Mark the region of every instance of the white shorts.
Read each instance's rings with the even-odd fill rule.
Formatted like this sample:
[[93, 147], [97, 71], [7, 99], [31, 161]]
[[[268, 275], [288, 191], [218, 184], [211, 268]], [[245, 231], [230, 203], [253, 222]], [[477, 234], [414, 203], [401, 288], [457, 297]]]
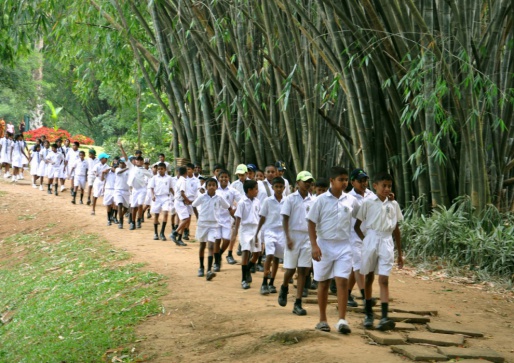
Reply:
[[59, 178], [60, 172], [59, 168], [51, 167], [50, 167], [47, 174], [48, 178]]
[[314, 279], [317, 281], [325, 281], [334, 277], [336, 277], [348, 279], [352, 270], [352, 247], [349, 240], [325, 240], [318, 238], [317, 242], [322, 254], [321, 260], [317, 261], [313, 260]]
[[218, 225], [218, 234], [217, 239], [219, 239], [230, 240], [231, 238], [231, 228], [230, 228], [225, 225]]
[[103, 205], [108, 206], [113, 204], [114, 202], [114, 189], [107, 189], [107, 187], [104, 191], [103, 200]]
[[145, 187], [141, 188], [138, 189], [134, 188], [133, 187], [132, 192], [130, 198], [130, 204], [132, 208], [135, 208], [143, 205], [145, 199], [147, 188]]
[[394, 244], [392, 236], [392, 232], [380, 232], [372, 230], [368, 230], [365, 239], [363, 240], [362, 253], [362, 259], [360, 273], [365, 275], [371, 272], [374, 272], [379, 275], [385, 276], [389, 276], [394, 262]]
[[181, 220], [189, 219], [193, 212], [192, 206], [190, 205], [186, 205], [181, 201], [177, 201], [177, 199], [174, 203], [176, 213], [180, 219]]
[[100, 178], [97, 177], [94, 182], [93, 185], [93, 197], [97, 198], [104, 195], [104, 181], [101, 181]]
[[95, 178], [97, 178], [93, 175], [88, 175], [87, 178], [87, 182], [88, 186], [93, 186], [94, 184]]
[[195, 237], [198, 242], [215, 242], [215, 241], [218, 237], [218, 226], [202, 226], [198, 225], [196, 231]]
[[360, 238], [356, 238], [351, 242], [352, 250], [352, 262], [353, 270], [356, 271], [360, 271], [361, 266], [362, 246], [362, 241]]
[[266, 255], [272, 255], [277, 258], [284, 258], [284, 251], [286, 242], [286, 238], [285, 233], [283, 229], [270, 229], [265, 231], [264, 232], [264, 237], [265, 249]]
[[151, 206], [152, 202], [152, 194], [150, 189], [147, 189], [146, 195], [145, 196], [144, 205], [147, 206]]
[[153, 215], [153, 213], [157, 214], [162, 212], [160, 211], [167, 212], [169, 211], [169, 196], [167, 195], [159, 195], [161, 196], [156, 196], [156, 200], [152, 201], [150, 211]]
[[74, 178], [74, 186], [78, 186], [81, 189], [85, 189], [86, 183], [86, 175], [75, 175]]
[[59, 174], [58, 178], [62, 179], [66, 179], [66, 173], [64, 165], [60, 165], [59, 170]]
[[114, 201], [116, 205], [122, 204], [124, 208], [128, 208], [129, 207], [130, 193], [128, 190], [115, 190], [114, 193]]
[[46, 164], [44, 161], [45, 160], [41, 160], [38, 166], [37, 174], [39, 177], [43, 177], [45, 176]]
[[240, 226], [240, 239], [241, 251], [260, 252], [262, 251], [262, 245], [259, 239], [256, 247], [255, 243], [254, 238], [257, 227], [257, 225], [248, 225], [246, 226]]
[[308, 232], [302, 232], [290, 231], [290, 235], [293, 242], [293, 248], [290, 250], [287, 246], [287, 240], [284, 249], [284, 262], [283, 267], [286, 269], [294, 269], [298, 267], [310, 268], [312, 265], [312, 249], [310, 243]]
[[75, 170], [71, 171], [71, 169], [69, 169], [67, 175], [68, 173], [68, 178], [69, 180], [73, 180], [75, 175]]

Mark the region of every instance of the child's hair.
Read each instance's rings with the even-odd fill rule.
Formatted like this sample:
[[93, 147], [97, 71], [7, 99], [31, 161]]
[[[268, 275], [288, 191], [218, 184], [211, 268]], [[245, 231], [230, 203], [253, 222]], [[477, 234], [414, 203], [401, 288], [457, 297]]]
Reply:
[[315, 183], [315, 187], [329, 188], [329, 181], [325, 178], [323, 177], [321, 177], [317, 179]]
[[246, 195], [246, 192], [247, 194], [249, 190], [252, 189], [256, 188], [258, 184], [257, 185], [257, 181], [253, 180], [246, 180], [243, 185], [243, 189]]
[[73, 143], [73, 144], [78, 147], [80, 147], [80, 143], [76, 141]]
[[166, 169], [166, 164], [161, 162], [162, 163], [158, 163], [157, 166], [158, 168], [162, 168]]
[[380, 172], [374, 176], [373, 181], [375, 183], [377, 183], [381, 181], [393, 181], [393, 178], [389, 173], [385, 172]]
[[157, 157], [162, 157], [160, 156], [165, 157], [165, 154], [161, 153], [157, 155], [159, 156]]
[[267, 168], [272, 168], [276, 170], [277, 169], [275, 165], [273, 164], [269, 164], [271, 165], [267, 165], [264, 170], [269, 169]]
[[51, 145], [51, 148], [58, 148], [58, 145], [55, 143]]
[[221, 164], [215, 164], [213, 168], [213, 170], [222, 169], [224, 169], [223, 165]]
[[187, 171], [186, 167], [182, 166], [177, 169], [177, 170], [180, 176], [186, 175]]
[[16, 140], [17, 140], [23, 136], [21, 134], [17, 134], [14, 138]]
[[80, 152], [79, 150], [79, 155], [84, 155], [85, 157], [85, 151], [81, 150]]
[[221, 175], [226, 174], [229, 178], [230, 180], [230, 173], [226, 170], [224, 169], [222, 170], [218, 173], [218, 179]]
[[134, 159], [137, 161], [144, 161], [144, 158], [141, 156], [139, 156]]
[[272, 186], [274, 186], [276, 184], [280, 184], [285, 185], [285, 182], [283, 178], [281, 177], [276, 177], [274, 178], [273, 178], [272, 182]]
[[187, 163], [186, 166], [186, 168], [194, 169], [194, 164], [190, 163]]
[[348, 170], [342, 167], [338, 166], [333, 166], [332, 168], [331, 166], [329, 173], [329, 177], [330, 179], [334, 179], [339, 176], [342, 175], [349, 175]]
[[206, 188], [210, 183], [214, 183], [216, 186], [217, 188], [218, 184], [218, 181], [215, 179], [211, 177], [210, 177], [206, 179], [204, 184], [205, 184]]

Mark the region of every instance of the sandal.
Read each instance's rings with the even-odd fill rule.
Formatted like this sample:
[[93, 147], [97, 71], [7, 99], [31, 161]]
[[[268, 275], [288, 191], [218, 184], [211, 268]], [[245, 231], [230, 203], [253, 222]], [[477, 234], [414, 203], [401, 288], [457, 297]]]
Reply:
[[319, 322], [316, 326], [315, 329], [318, 330], [325, 332], [329, 332], [331, 331], [330, 327], [328, 323], [324, 321], [321, 321], [323, 322]]
[[95, 211], [93, 211], [92, 210], [91, 215], [95, 215]]

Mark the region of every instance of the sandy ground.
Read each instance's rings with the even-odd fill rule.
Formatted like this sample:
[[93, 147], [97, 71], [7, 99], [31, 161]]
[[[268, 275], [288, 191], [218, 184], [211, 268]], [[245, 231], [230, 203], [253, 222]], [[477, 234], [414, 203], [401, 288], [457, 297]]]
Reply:
[[[255, 361], [264, 362], [404, 362], [409, 360], [391, 352], [390, 348], [374, 344], [365, 334], [361, 326], [363, 314], [349, 313], [347, 318], [352, 329], [352, 335], [342, 336], [335, 332], [320, 333], [313, 330], [318, 320], [318, 309], [316, 304], [303, 304], [309, 315], [301, 317], [292, 314], [294, 287], [290, 287], [289, 301], [287, 307], [279, 307], [276, 294], [262, 296], [258, 293], [263, 273], [254, 274], [254, 282], [250, 290], [242, 290], [240, 286], [241, 266], [224, 263], [216, 278], [210, 282], [196, 276], [198, 265], [198, 244], [193, 242], [182, 248], [169, 241], [153, 241], [153, 227], [147, 220], [141, 229], [133, 231], [106, 225], [105, 209], [100, 203], [95, 216], [90, 215], [90, 207], [83, 205], [73, 205], [68, 190], [56, 197], [32, 188], [26, 180], [14, 185], [1, 179], [0, 184], [0, 239], [15, 233], [33, 231], [55, 224], [51, 233], [57, 233], [80, 230], [84, 233], [97, 233], [118, 248], [130, 252], [135, 262], [144, 262], [146, 269], [165, 275], [168, 279], [167, 294], [161, 298], [163, 314], [151, 317], [137, 328], [138, 340], [133, 346], [147, 362]], [[483, 331], [486, 337], [466, 340], [466, 346], [491, 348], [504, 355], [507, 362], [514, 362], [514, 296], [512, 292], [501, 294], [488, 291], [487, 285], [462, 284], [443, 277], [437, 278], [417, 275], [413, 266], [402, 271], [394, 270], [390, 282], [392, 305], [439, 311], [432, 321], [457, 323]], [[332, 326], [337, 322], [336, 306], [329, 306], [329, 321]], [[280, 270], [277, 280], [283, 279]], [[284, 335], [279, 333], [295, 331]], [[426, 330], [420, 325], [418, 330]]]

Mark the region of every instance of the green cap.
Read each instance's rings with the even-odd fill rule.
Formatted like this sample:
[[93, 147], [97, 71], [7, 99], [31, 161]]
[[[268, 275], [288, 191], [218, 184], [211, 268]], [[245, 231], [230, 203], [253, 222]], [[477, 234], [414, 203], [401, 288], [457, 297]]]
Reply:
[[311, 180], [314, 181], [314, 179], [311, 173], [307, 171], [301, 171], [301, 172], [297, 174], [297, 176], [296, 180], [299, 181], [307, 181]]
[[96, 155], [96, 150], [92, 148], [90, 149], [89, 150], [89, 154], [91, 154]]

